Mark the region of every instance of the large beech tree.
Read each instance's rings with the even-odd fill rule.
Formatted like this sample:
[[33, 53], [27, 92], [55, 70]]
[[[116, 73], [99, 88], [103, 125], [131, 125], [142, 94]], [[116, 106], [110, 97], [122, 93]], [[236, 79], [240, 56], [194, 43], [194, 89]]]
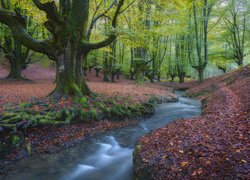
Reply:
[[[91, 29], [93, 26], [93, 21], [88, 28], [89, 12], [89, 0], [68, 0], [50, 1], [43, 3], [39, 0], [32, 0], [36, 8], [46, 13], [47, 21], [43, 24], [52, 35], [50, 39], [39, 40], [35, 39], [25, 30], [26, 24], [25, 18], [17, 11], [11, 12], [5, 9], [0, 9], [0, 22], [6, 25], [11, 29], [13, 38], [18, 41], [31, 50], [45, 54], [57, 64], [57, 85], [53, 93], [54, 94], [76, 96], [89, 95], [91, 92], [84, 79], [82, 73], [82, 65], [85, 58], [90, 51], [104, 47], [110, 44], [116, 37], [114, 30], [116, 27], [119, 14], [123, 12], [126, 7], [122, 9], [125, 0], [115, 0], [112, 6], [116, 8], [113, 14], [110, 18], [112, 30], [108, 37], [103, 41], [96, 43], [90, 43], [90, 37]], [[106, 12], [101, 16], [105, 15]]]

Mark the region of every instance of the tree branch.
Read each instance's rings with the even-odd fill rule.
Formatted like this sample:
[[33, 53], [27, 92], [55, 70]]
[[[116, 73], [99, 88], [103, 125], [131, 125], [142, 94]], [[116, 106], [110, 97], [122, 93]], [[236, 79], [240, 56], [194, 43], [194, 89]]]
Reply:
[[[113, 31], [108, 38], [103, 41], [98, 43], [94, 43], [84, 42], [83, 45], [83, 49], [86, 51], [88, 51], [101, 48], [106, 46], [113, 42], [113, 41], [116, 37], [116, 35]], [[115, 29], [117, 24], [117, 20], [120, 13], [120, 10], [123, 5], [125, 0], [120, 0], [117, 6], [117, 7], [116, 11], [113, 17], [112, 24], [111, 24], [113, 29]]]
[[137, 1], [135, 0], [134, 0], [128, 5], [127, 4], [127, 8], [126, 6], [121, 12], [120, 10], [120, 14], [124, 12], [132, 5]]
[[0, 9], [0, 23], [2, 23], [6, 25], [11, 29], [13, 38], [28, 48], [34, 51], [39, 52], [45, 54], [49, 57], [55, 60], [55, 52], [52, 45], [50, 45], [49, 40], [43, 41], [39, 41], [35, 39], [26, 31], [25, 26], [26, 28], [25, 18], [23, 18], [20, 14], [9, 12], [10, 11]]
[[47, 16], [48, 19], [57, 24], [63, 24], [64, 22], [63, 17], [58, 13], [57, 8], [55, 2], [56, 1], [53, 1], [45, 3], [41, 3], [40, 0], [32, 0], [34, 4], [35, 4], [37, 8], [45, 12]]
[[98, 4], [95, 11], [91, 22], [87, 33], [87, 38], [89, 41], [91, 34], [92, 30], [95, 24], [100, 18], [105, 16], [112, 7], [116, 4], [116, 0], [114, 2], [113, 0], [113, 4], [112, 2], [109, 7], [102, 13], [96, 16], [95, 16], [97, 12], [98, 11], [101, 4], [101, 3]]

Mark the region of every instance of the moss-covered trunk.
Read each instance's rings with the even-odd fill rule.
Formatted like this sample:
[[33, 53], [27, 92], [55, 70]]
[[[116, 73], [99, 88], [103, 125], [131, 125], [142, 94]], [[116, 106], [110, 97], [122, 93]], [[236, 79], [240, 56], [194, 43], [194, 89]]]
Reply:
[[78, 56], [78, 55], [76, 46], [71, 42], [69, 42], [67, 46], [64, 50], [62, 54], [58, 56], [57, 71], [58, 76], [57, 77], [57, 85], [54, 93], [62, 95], [75, 96], [90, 95], [91, 92], [86, 83], [82, 73], [82, 67], [81, 69], [82, 64], [82, 60], [85, 59]]
[[7, 78], [15, 79], [17, 80], [21, 80], [22, 78], [21, 71], [22, 73], [22, 64], [20, 63], [20, 59], [16, 59], [11, 62], [10, 63], [10, 72]]
[[69, 15], [66, 6], [64, 7], [65, 4], [61, 4], [61, 8], [66, 15], [68, 14], [67, 25], [62, 31], [64, 32], [59, 36], [60, 43], [57, 46], [61, 48], [57, 56], [57, 86], [54, 92], [55, 93], [60, 95], [64, 95], [76, 97], [80, 97], [84, 95], [90, 95], [90, 91], [87, 85], [83, 76], [82, 69], [83, 64], [88, 54], [88, 50], [84, 51], [81, 46], [81, 40], [86, 38], [85, 35], [87, 30], [88, 12], [88, 4], [89, 4], [88, 0], [74, 0], [73, 2], [72, 0]]
[[25, 65], [25, 58], [23, 54], [22, 45], [16, 41], [14, 39], [13, 44], [14, 47], [12, 47], [12, 39], [10, 39], [7, 37], [5, 37], [6, 45], [7, 49], [8, 49], [5, 56], [7, 60], [8, 59], [10, 66], [10, 72], [7, 78], [16, 79], [14, 80], [19, 80], [23, 79], [21, 74], [22, 70]]

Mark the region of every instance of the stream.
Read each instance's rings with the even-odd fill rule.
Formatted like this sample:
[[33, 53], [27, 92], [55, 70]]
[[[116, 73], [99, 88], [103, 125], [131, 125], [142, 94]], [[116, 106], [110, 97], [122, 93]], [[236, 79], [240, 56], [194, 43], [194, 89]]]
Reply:
[[138, 125], [122, 128], [104, 133], [85, 140], [80, 144], [75, 147], [65, 150], [55, 154], [35, 155], [17, 162], [13, 167], [11, 173], [4, 178], [7, 180], [48, 180], [94, 180], [130, 180], [134, 179], [132, 157], [133, 149], [139, 137], [144, 135], [154, 129], [162, 127], [170, 122], [180, 118], [188, 118], [200, 115], [201, 113], [201, 105], [200, 101], [188, 98], [181, 97], [182, 92], [175, 92], [179, 98], [179, 102], [173, 103], [164, 103], [157, 106], [155, 114], [149, 118], [145, 118], [138, 123]]

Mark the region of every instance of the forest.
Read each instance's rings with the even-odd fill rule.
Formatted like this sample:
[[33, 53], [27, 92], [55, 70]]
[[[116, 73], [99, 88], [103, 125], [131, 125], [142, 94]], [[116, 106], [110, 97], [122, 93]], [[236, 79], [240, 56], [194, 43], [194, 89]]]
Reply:
[[245, 0], [73, 0], [0, 0], [0, 179], [84, 179], [88, 180], [173, 179], [250, 179], [250, 168], [249, 145], [250, 99], [248, 94], [250, 90], [250, 1]]

